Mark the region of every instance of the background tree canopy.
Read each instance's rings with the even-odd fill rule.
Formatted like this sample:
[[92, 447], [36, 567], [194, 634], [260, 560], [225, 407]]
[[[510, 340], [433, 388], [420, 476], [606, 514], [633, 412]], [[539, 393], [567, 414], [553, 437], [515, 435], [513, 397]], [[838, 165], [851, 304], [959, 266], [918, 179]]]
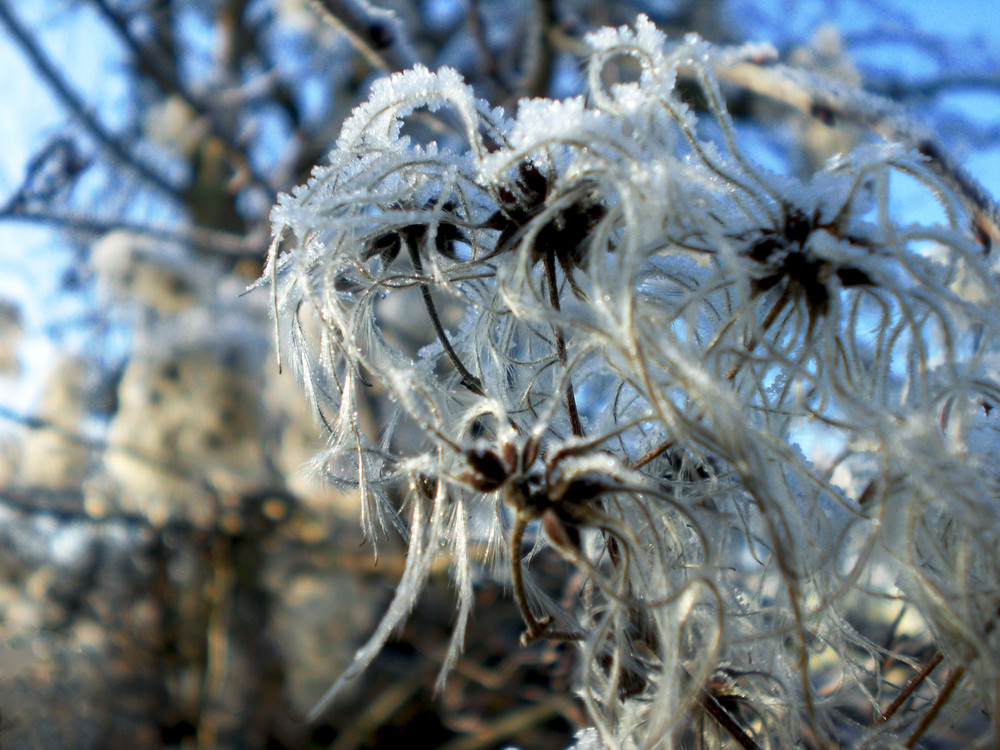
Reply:
[[[415, 610], [367, 671], [312, 723], [303, 720], [377, 625], [405, 568], [406, 541], [386, 527], [375, 558], [360, 531], [358, 493], [320, 458], [329, 436], [295, 379], [277, 368], [270, 292], [244, 293], [264, 272], [277, 196], [307, 182], [315, 166], [326, 164], [343, 125], [380, 77], [419, 66], [455, 68], [477, 97], [513, 116], [524, 97], [568, 98], [586, 91], [587, 32], [630, 24], [642, 13], [674, 41], [693, 31], [723, 50], [751, 41], [774, 45], [744, 52], [759, 75], [732, 66], [718, 78], [743, 151], [772, 173], [805, 182], [834, 156], [871, 143], [898, 142], [958, 197], [955, 221], [985, 256], [996, 252], [996, 216], [989, 194], [1000, 194], [1000, 50], [989, 2], [963, 4], [960, 16], [888, 3], [637, 2], [432, 0], [426, 2], [82, 0], [36, 3], [0, 1], [0, 75], [10, 100], [0, 122], [7, 144], [0, 166], [0, 222], [5, 270], [0, 276], [0, 571], [0, 740], [8, 747], [450, 747], [566, 747], [593, 722], [573, 690], [579, 667], [574, 646], [556, 641], [517, 644], [525, 622], [503, 576], [477, 578], [466, 644], [443, 691], [433, 694], [455, 617], [446, 559], [436, 562]], [[882, 713], [919, 747], [995, 738], [996, 709], [970, 688], [961, 656], [940, 645], [947, 627], [901, 607], [871, 614], [864, 642], [883, 662], [847, 661], [840, 679], [864, 681], [847, 669], [880, 674], [865, 694], [876, 704], [840, 710], [857, 730], [838, 739], [860, 743]], [[739, 709], [755, 678], [720, 663], [700, 719], [707, 727], [679, 738], [693, 746], [768, 746], [766, 713]], [[496, 232], [497, 253], [514, 246], [537, 215], [529, 200], [555, 193], [525, 166], [496, 213], [468, 231]], [[373, 241], [365, 261], [390, 263], [426, 238], [412, 229], [418, 218], [433, 223], [440, 248], [466, 235], [448, 236], [430, 206], [371, 203], [371, 211], [410, 212]], [[775, 252], [822, 228], [820, 218], [788, 217], [746, 253], [763, 267], [754, 292], [779, 294], [785, 271]], [[902, 224], [953, 219], [919, 179], [893, 175], [892, 208]], [[404, 347], [431, 345], [422, 301], [380, 308], [386, 338]], [[531, 562], [532, 575], [554, 601], [570, 596], [564, 557], [543, 553]], [[414, 143], [445, 142], [457, 128], [450, 116], [421, 109], [404, 126]], [[366, 435], [378, 436], [394, 414], [377, 386], [358, 398], [356, 420]], [[611, 207], [585, 200], [539, 223], [541, 240], [573, 220], [595, 229]], [[640, 80], [640, 65], [621, 55], [603, 65], [604, 85]], [[696, 82], [680, 74], [677, 94], [695, 114], [714, 110]], [[873, 282], [859, 267], [816, 270], [848, 289]], [[814, 280], [799, 291], [813, 312], [827, 304], [827, 287]], [[494, 491], [490, 454], [480, 452], [475, 490]], [[765, 73], [784, 63], [808, 75], [785, 88]], [[802, 452], [823, 453], [823, 431], [810, 428], [797, 438]], [[550, 273], [570, 281], [584, 263], [570, 253]], [[475, 375], [450, 371], [455, 390], [485, 388]], [[924, 716], [935, 716], [946, 695], [948, 720], [917, 731]], [[829, 738], [795, 734], [801, 747], [822, 747]], [[715, 471], [678, 458], [677, 472]], [[490, 554], [485, 538], [469, 555], [482, 563]], [[906, 707], [889, 707], [914, 678]], [[580, 400], [610, 401], [591, 384]], [[444, 302], [441, 327], [457, 325]], [[978, 409], [988, 417], [995, 404], [985, 397]], [[330, 396], [314, 383], [313, 404]], [[450, 368], [459, 357], [437, 355]]]

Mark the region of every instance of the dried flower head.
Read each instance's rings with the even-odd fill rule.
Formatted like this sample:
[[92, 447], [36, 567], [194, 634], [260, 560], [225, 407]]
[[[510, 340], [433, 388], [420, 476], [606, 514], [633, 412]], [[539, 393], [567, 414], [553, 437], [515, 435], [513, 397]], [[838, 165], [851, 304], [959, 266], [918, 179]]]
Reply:
[[[889, 744], [914, 734], [928, 703], [875, 720], [887, 696], [899, 692], [898, 674], [885, 671], [888, 654], [917, 668], [903, 633], [877, 638], [910, 610], [927, 622], [947, 656], [990, 674], [965, 690], [989, 708], [997, 698], [998, 534], [993, 426], [981, 403], [998, 403], [996, 273], [971, 231], [967, 204], [916, 153], [896, 144], [867, 145], [833, 162], [807, 182], [769, 173], [742, 151], [717, 80], [719, 72], [760, 61], [760, 49], [716, 49], [694, 36], [672, 44], [642, 16], [634, 26], [592, 33], [585, 97], [523, 100], [514, 119], [478, 100], [454, 71], [419, 68], [381, 80], [345, 125], [327, 164], [275, 207], [268, 270], [289, 354], [331, 435], [323, 463], [330, 479], [360, 492], [365, 532], [399, 521], [409, 539], [406, 569], [383, 623], [315, 711], [369, 664], [417, 599], [435, 558], [450, 557], [459, 613], [441, 681], [460, 651], [471, 606], [473, 573], [483, 565], [511, 585], [524, 622], [524, 640], [555, 638], [579, 642], [581, 665], [578, 687], [600, 740], [609, 746], [650, 747], [666, 739], [696, 746], [822, 746], [837, 742]], [[567, 559], [588, 580], [575, 608], [561, 610], [533, 583], [526, 539]], [[944, 222], [915, 225], [895, 217], [891, 195], [895, 175], [915, 179], [942, 204]], [[639, 63], [639, 80], [606, 86], [605, 66], [622, 55]], [[359, 422], [363, 390], [382, 400], [382, 429], [371, 435]], [[411, 117], [433, 117], [439, 140], [417, 144], [403, 130]], [[679, 77], [699, 89], [705, 110], [689, 107], [677, 84]], [[471, 558], [475, 535], [491, 542], [489, 560]]]

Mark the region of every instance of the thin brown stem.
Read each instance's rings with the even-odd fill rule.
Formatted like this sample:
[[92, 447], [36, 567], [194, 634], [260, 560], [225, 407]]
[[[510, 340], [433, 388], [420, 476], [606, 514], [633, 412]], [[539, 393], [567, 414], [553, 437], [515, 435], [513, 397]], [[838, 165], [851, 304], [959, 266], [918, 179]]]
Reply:
[[549, 614], [540, 619], [536, 618], [529, 606], [524, 580], [524, 575], [520, 553], [526, 528], [530, 518], [524, 510], [517, 510], [511, 532], [509, 555], [515, 601], [525, 625], [525, 629], [520, 638], [521, 645], [526, 646], [532, 642], [541, 638], [560, 641], [582, 640], [584, 634], [574, 631], [553, 630], [549, 628], [553, 619]]
[[904, 744], [904, 748], [913, 748], [919, 739], [929, 727], [951, 695], [965, 671], [964, 667], [960, 665], [955, 668], [942, 687], [940, 692], [934, 702], [917, 727]]
[[[428, 284], [420, 281], [419, 286], [424, 303], [432, 323], [436, 335], [450, 360], [462, 377], [462, 385], [477, 395], [484, 397], [485, 393], [481, 381], [466, 368], [452, 346], [447, 335], [442, 326], [433, 301]], [[423, 268], [418, 249], [410, 243], [406, 243], [414, 270], [420, 277], [424, 276]]]
[[[559, 294], [556, 279], [556, 259], [554, 249], [548, 248], [545, 257], [545, 267], [549, 301], [555, 311], [560, 311]], [[571, 429], [574, 436], [583, 438], [584, 434], [575, 398], [575, 394], [572, 381], [568, 381], [566, 388], [566, 403]], [[554, 332], [559, 360], [562, 365], [566, 366], [566, 350], [565, 341], [561, 330], [558, 326], [554, 326]]]
[[712, 717], [737, 743], [744, 750], [760, 750], [759, 746], [712, 693], [705, 692], [702, 697], [701, 703], [703, 707]]
[[530, 608], [524, 584], [524, 578], [520, 552], [528, 522], [528, 518], [524, 511], [518, 510], [515, 516], [510, 539], [510, 562], [514, 597], [526, 629], [521, 637], [522, 646], [543, 636], [547, 627], [551, 622], [551, 617], [547, 616], [540, 620], [535, 617]]
[[649, 451], [633, 463], [630, 468], [636, 470], [644, 466], [671, 448], [674, 444], [674, 439], [668, 439]]
[[[766, 333], [789, 302], [791, 298], [790, 288], [786, 285], [781, 294], [768, 312], [761, 324], [762, 331]], [[745, 360], [733, 365], [723, 378], [726, 380], [733, 380], [740, 370], [745, 362]], [[759, 342], [756, 336], [752, 335], [746, 346], [747, 356], [755, 349]]]
[[878, 719], [883, 722], [888, 721], [919, 686], [943, 660], [943, 656], [939, 651], [910, 679], [895, 698], [883, 712]]

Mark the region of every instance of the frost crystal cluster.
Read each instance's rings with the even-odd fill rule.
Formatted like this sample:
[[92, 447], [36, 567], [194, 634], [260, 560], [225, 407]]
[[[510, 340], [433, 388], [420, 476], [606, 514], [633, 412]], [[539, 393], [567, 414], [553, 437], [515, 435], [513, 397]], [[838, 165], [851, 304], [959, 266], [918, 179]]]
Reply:
[[[692, 36], [672, 43], [641, 16], [634, 29], [605, 29], [591, 35], [584, 97], [522, 100], [515, 119], [477, 99], [454, 71], [417, 68], [381, 81], [347, 121], [327, 164], [275, 207], [269, 264], [281, 339], [330, 433], [329, 449], [318, 460], [329, 479], [358, 491], [366, 534], [396, 525], [408, 541], [407, 563], [393, 601], [380, 625], [324, 702], [369, 664], [414, 605], [434, 563], [446, 558], [457, 593], [454, 635], [439, 678], [443, 681], [462, 647], [477, 578], [487, 574], [507, 583], [525, 624], [521, 643], [556, 638], [578, 647], [577, 690], [593, 724], [589, 738], [610, 747], [909, 747], [959, 724], [991, 736], [1000, 694], [1000, 503], [997, 499], [998, 294], [988, 243], [971, 230], [968, 206], [916, 152], [895, 144], [867, 145], [837, 159], [807, 182], [770, 173], [742, 151], [716, 76], [721, 68], [755, 61], [760, 49], [719, 50]], [[902, 182], [934, 197], [940, 215], [917, 225], [898, 220], [894, 188]], [[569, 572], [557, 597], [532, 574], [538, 555], [561, 555]], [[629, 62], [639, 71], [635, 82], [609, 83], [609, 69]]]

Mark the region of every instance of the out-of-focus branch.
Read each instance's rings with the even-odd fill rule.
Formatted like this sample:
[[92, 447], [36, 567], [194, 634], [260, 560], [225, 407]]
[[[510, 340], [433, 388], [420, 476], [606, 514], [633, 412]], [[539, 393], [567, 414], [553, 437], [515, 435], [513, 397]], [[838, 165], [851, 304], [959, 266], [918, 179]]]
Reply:
[[992, 247], [1000, 247], [1000, 208], [980, 183], [959, 164], [936, 140], [928, 131], [917, 123], [895, 102], [798, 69], [779, 64], [763, 65], [741, 60], [735, 64], [718, 66], [715, 71], [720, 78], [758, 95], [774, 99], [830, 124], [843, 119], [862, 125], [888, 140], [899, 142], [917, 151], [929, 160], [929, 166], [961, 199], [971, 217], [975, 235], [988, 253]]
[[89, 162], [81, 155], [75, 142], [71, 139], [64, 136], [58, 136], [52, 139], [31, 158], [25, 168], [25, 174], [20, 187], [0, 210], [0, 214], [21, 211], [28, 205], [48, 204], [57, 196], [70, 189], [78, 176], [89, 166]]
[[[117, 510], [97, 519], [84, 508], [83, 493], [78, 490], [55, 490], [47, 487], [27, 486], [6, 486], [0, 489], [0, 506], [20, 513], [37, 515], [42, 514], [67, 522], [94, 523], [118, 523], [128, 527], [145, 528], [153, 526], [149, 520], [140, 514], [132, 512]], [[166, 530], [190, 533], [196, 530], [193, 524], [182, 520], [171, 519], [162, 527]]]
[[273, 193], [278, 189], [267, 177], [254, 169], [244, 150], [234, 137], [220, 121], [210, 104], [192, 92], [176, 74], [174, 66], [168, 64], [166, 54], [154, 44], [143, 44], [129, 28], [127, 17], [109, 6], [105, 0], [93, 0], [94, 6], [109, 23], [132, 53], [140, 71], [164, 93], [176, 95], [206, 121], [210, 135], [218, 137], [225, 147], [228, 158], [255, 183]]
[[176, 69], [169, 56], [156, 42], [146, 43], [141, 42], [128, 26], [128, 20], [124, 14], [115, 10], [104, 0], [92, 0], [94, 7], [110, 24], [132, 53], [141, 73], [153, 81], [164, 92], [177, 92], [191, 107], [197, 107], [195, 102], [176, 75]]
[[13, 14], [5, 1], [0, 0], [0, 22], [8, 31], [41, 77], [74, 118], [114, 157], [155, 188], [177, 200], [181, 200], [181, 187], [173, 184], [164, 176], [145, 163], [122, 143], [121, 139], [106, 130], [72, 89], [66, 79], [56, 68], [28, 31]]
[[525, 47], [522, 59], [522, 77], [518, 87], [522, 93], [531, 96], [543, 96], [548, 91], [554, 60], [554, 51], [550, 31], [556, 25], [555, 4], [552, 0], [534, 0], [531, 6], [531, 18], [525, 33]]
[[102, 219], [82, 214], [38, 211], [0, 210], [0, 221], [19, 221], [60, 228], [76, 233], [97, 235], [116, 230], [123, 230], [167, 241], [192, 245], [208, 254], [239, 258], [243, 257], [262, 258], [266, 247], [266, 237], [253, 235], [243, 236], [235, 233], [198, 227], [159, 227], [146, 224], [115, 219]]
[[913, 98], [925, 99], [943, 93], [950, 93], [958, 90], [979, 89], [995, 94], [1000, 91], [1000, 72], [989, 71], [985, 72], [968, 72], [944, 73], [940, 75], [904, 80], [897, 78], [890, 80], [873, 80], [866, 83], [866, 89], [872, 92], [891, 97], [908, 99]]
[[441, 750], [479, 750], [500, 745], [528, 727], [547, 721], [560, 715], [561, 709], [569, 700], [566, 696], [555, 695], [538, 703], [507, 712], [483, 724], [475, 734], [457, 738], [443, 746]]
[[346, 34], [347, 38], [372, 67], [383, 72], [397, 71], [412, 67], [420, 62], [414, 50], [410, 48], [400, 31], [402, 24], [393, 11], [376, 8], [364, 0], [310, 0], [309, 5], [324, 19]]
[[343, 35], [351, 45], [365, 60], [369, 66], [384, 73], [389, 73], [392, 69], [388, 61], [354, 30], [331, 10], [318, 0], [308, 0], [308, 7], [325, 23], [329, 25], [338, 33]]

